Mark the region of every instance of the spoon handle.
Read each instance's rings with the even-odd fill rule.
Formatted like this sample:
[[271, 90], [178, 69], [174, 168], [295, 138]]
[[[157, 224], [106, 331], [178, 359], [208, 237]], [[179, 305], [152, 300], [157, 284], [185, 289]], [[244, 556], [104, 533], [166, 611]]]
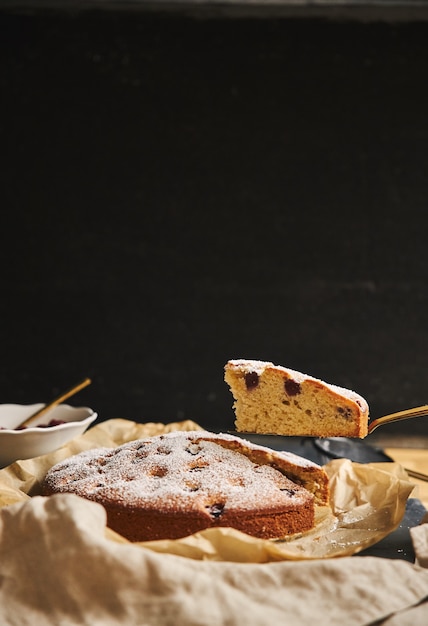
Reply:
[[368, 429], [368, 434], [371, 434], [374, 430], [380, 426], [397, 421], [418, 417], [424, 416], [428, 415], [428, 405], [424, 405], [422, 406], [413, 408], [390, 414], [374, 420], [369, 424]]
[[26, 427], [30, 424], [37, 418], [46, 413], [50, 410], [56, 406], [60, 404], [70, 397], [74, 395], [82, 389], [89, 385], [91, 382], [91, 378], [85, 378], [80, 382], [75, 385], [47, 404], [38, 410], [21, 423], [19, 427], [21, 428]]

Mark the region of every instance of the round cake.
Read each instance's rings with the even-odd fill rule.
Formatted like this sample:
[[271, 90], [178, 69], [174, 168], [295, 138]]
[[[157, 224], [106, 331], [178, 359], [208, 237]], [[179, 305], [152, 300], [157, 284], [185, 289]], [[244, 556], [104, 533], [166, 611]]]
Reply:
[[274, 451], [231, 435], [198, 431], [186, 432], [177, 431], [167, 434], [133, 441], [114, 448], [101, 448], [85, 451], [66, 459], [51, 468], [44, 479], [43, 494], [71, 493], [102, 504], [106, 509], [108, 526], [131, 541], [142, 541], [180, 538], [210, 527], [231, 527], [259, 538], [278, 538], [309, 530], [314, 526], [315, 503], [326, 504], [328, 500], [328, 478], [323, 469], [314, 463], [290, 453]]

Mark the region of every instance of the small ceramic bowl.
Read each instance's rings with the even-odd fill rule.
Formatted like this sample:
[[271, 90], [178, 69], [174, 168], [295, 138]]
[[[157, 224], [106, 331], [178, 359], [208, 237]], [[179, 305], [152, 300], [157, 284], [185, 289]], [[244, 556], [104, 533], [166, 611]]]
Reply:
[[[52, 452], [83, 433], [97, 417], [97, 413], [87, 407], [75, 407], [65, 404], [60, 404], [39, 417], [28, 427], [22, 430], [14, 430], [28, 417], [44, 406], [44, 404], [23, 405], [15, 404], [0, 404], [0, 468], [7, 466], [17, 460], [22, 460], [35, 457]], [[65, 423], [47, 427], [37, 426], [47, 424], [52, 420], [57, 420]]]

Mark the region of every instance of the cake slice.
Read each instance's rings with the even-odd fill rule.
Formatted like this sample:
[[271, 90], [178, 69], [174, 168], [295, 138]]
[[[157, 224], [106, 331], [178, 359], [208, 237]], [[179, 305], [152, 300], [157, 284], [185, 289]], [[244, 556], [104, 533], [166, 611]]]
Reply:
[[239, 359], [228, 361], [225, 367], [225, 380], [228, 384], [235, 401], [233, 405], [236, 417], [235, 425], [238, 432], [273, 434], [291, 436], [335, 437], [356, 437], [363, 438], [367, 435], [369, 408], [365, 399], [353, 391], [327, 383], [313, 377], [294, 370], [265, 361]]

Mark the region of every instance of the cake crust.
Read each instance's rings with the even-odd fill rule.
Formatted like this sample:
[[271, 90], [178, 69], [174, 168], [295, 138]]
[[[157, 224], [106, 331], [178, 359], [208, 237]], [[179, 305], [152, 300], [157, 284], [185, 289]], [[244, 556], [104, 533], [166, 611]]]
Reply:
[[228, 526], [257, 537], [266, 538], [277, 538], [311, 529], [314, 524], [315, 502], [325, 504], [328, 500], [328, 479], [323, 469], [315, 464], [290, 453], [280, 453], [226, 434], [219, 435], [205, 431], [177, 432], [134, 441], [113, 449], [103, 448], [86, 451], [62, 461], [49, 470], [44, 480], [43, 493], [49, 495], [68, 492], [101, 503], [107, 511], [107, 525], [131, 541], [144, 541], [160, 539], [176, 539], [210, 527]]
[[334, 437], [342, 436], [363, 438], [367, 435], [369, 408], [365, 399], [354, 391], [328, 383], [309, 375], [266, 361], [238, 359], [229, 361], [225, 366], [225, 379], [235, 400], [233, 406], [236, 418], [235, 424], [237, 431], [246, 432], [295, 436]]

